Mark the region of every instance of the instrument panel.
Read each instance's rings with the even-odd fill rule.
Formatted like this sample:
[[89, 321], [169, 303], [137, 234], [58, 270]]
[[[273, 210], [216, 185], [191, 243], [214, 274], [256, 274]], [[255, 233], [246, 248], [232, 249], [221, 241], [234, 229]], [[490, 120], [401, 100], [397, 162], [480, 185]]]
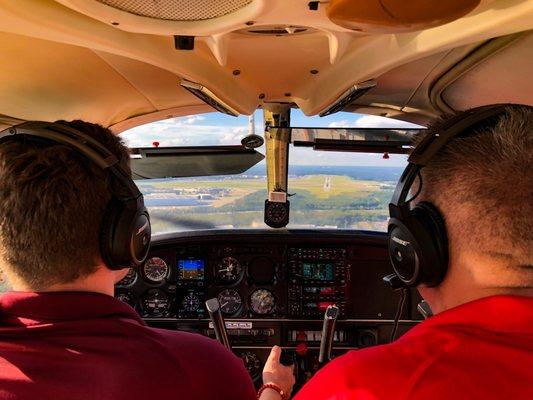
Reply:
[[[169, 329], [179, 329], [214, 337], [214, 332], [205, 307], [205, 300], [217, 297], [219, 301], [233, 349], [242, 359], [251, 376], [259, 383], [262, 366], [272, 346], [277, 345], [300, 352], [297, 382], [302, 385], [318, 368], [317, 356], [321, 338], [324, 310], [333, 303], [340, 308], [340, 316], [336, 324], [333, 354], [338, 355], [350, 350], [388, 342], [400, 295], [384, 285], [381, 278], [391, 272], [385, 234], [344, 231], [211, 231], [190, 233], [186, 236], [174, 235], [162, 236], [154, 241], [148, 259], [137, 271], [132, 270], [116, 285], [115, 296], [135, 308], [150, 326]], [[419, 299], [417, 293], [409, 293], [399, 328], [400, 334], [406, 331], [421, 319], [415, 310]]]
[[341, 308], [341, 315], [345, 315], [349, 284], [347, 249], [342, 247], [263, 246], [259, 247], [242, 245], [234, 246], [228, 245], [219, 246], [190, 246], [154, 251], [138, 272], [132, 269], [116, 286], [116, 296], [138, 310], [143, 318], [160, 317], [181, 319], [206, 317], [204, 303], [207, 298], [217, 297], [224, 315], [233, 318], [319, 318], [329, 304], [335, 304]]
[[201, 244], [170, 248], [153, 249], [150, 256], [138, 271], [131, 270], [116, 286], [116, 297], [132, 306], [145, 318], [206, 319], [205, 303], [206, 298], [217, 297], [225, 316], [235, 318], [250, 318], [283, 317], [287, 315], [286, 296], [279, 283], [286, 277], [285, 258], [285, 249], [266, 246], [236, 246], [228, 244], [207, 246]]

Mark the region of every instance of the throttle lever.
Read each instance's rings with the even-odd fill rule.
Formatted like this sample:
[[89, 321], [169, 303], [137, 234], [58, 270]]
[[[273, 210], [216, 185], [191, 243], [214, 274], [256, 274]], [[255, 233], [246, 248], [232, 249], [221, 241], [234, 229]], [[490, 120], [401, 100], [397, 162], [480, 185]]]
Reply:
[[215, 333], [216, 339], [226, 348], [231, 351], [231, 347], [224, 319], [221, 311], [219, 302], [217, 298], [213, 298], [205, 301], [206, 308], [212, 322]]
[[334, 336], [335, 323], [339, 314], [339, 309], [336, 305], [331, 305], [327, 307], [324, 316], [322, 335], [320, 345], [320, 349], [318, 361], [322, 365], [330, 361], [331, 359], [331, 353]]
[[296, 354], [294, 350], [286, 349], [282, 349], [281, 355], [280, 358], [280, 363], [285, 366], [290, 366], [295, 364]]

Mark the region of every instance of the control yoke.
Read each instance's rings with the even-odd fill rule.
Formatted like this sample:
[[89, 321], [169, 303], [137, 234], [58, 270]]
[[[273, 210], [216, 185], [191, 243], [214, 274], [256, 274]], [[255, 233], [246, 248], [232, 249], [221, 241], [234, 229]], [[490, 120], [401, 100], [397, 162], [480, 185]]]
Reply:
[[325, 364], [331, 360], [331, 353], [334, 336], [335, 325], [337, 318], [339, 314], [339, 309], [336, 305], [331, 305], [327, 307], [325, 312], [323, 324], [322, 335], [320, 345], [320, 351], [318, 360], [321, 365]]
[[213, 324], [214, 332], [215, 330], [216, 339], [226, 348], [231, 351], [231, 347], [224, 319], [221, 311], [219, 302], [217, 298], [213, 298], [206, 301], [205, 304], [211, 320]]

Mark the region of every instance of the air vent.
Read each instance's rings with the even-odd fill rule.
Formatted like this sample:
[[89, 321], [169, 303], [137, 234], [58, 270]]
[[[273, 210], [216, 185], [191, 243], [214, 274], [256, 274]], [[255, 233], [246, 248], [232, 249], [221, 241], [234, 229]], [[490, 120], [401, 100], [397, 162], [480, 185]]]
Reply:
[[97, 0], [98, 2], [122, 11], [139, 16], [162, 20], [179, 21], [196, 21], [207, 20], [221, 17], [233, 13], [250, 4], [254, 0]]
[[322, 117], [333, 114], [337, 112], [341, 111], [345, 108], [355, 100], [363, 95], [371, 89], [375, 87], [377, 84], [375, 80], [369, 80], [355, 85], [350, 88], [346, 91], [334, 102], [326, 108], [326, 109], [319, 113], [319, 116]]
[[237, 116], [239, 115], [238, 111], [237, 111], [220, 99], [212, 92], [209, 89], [202, 85], [182, 79], [180, 83], [181, 86], [206, 103], [212, 107], [220, 112], [233, 116]]
[[287, 36], [305, 34], [315, 32], [315, 30], [311, 28], [300, 26], [262, 26], [258, 27], [250, 28], [238, 31], [238, 33], [251, 35], [274, 36]]

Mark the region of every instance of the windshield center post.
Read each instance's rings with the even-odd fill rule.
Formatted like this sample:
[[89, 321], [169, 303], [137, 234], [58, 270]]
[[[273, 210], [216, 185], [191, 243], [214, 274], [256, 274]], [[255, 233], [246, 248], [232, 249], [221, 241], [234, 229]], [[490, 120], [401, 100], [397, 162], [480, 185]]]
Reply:
[[284, 228], [289, 222], [289, 215], [290, 203], [287, 196], [288, 182], [289, 145], [290, 141], [290, 115], [291, 109], [289, 104], [276, 104], [264, 109], [264, 118], [267, 166], [267, 183], [268, 197], [265, 201], [265, 205], [264, 220], [267, 225], [274, 228]]

